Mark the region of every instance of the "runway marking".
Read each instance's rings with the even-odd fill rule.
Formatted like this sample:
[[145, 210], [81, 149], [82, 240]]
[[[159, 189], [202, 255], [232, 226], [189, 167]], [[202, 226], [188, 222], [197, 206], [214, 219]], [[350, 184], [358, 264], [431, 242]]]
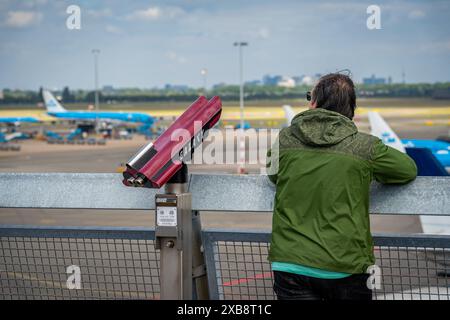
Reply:
[[257, 274], [252, 277], [241, 278], [222, 283], [223, 286], [228, 286], [239, 285], [254, 280], [271, 278], [272, 276], [272, 272], [265, 272], [267, 273]]

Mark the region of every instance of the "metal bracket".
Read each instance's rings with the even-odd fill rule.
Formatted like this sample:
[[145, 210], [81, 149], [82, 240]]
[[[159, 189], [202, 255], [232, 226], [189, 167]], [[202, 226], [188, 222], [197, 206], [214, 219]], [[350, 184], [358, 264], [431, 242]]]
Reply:
[[206, 275], [206, 267], [205, 263], [194, 268], [192, 274], [193, 279], [195, 279], [203, 276]]

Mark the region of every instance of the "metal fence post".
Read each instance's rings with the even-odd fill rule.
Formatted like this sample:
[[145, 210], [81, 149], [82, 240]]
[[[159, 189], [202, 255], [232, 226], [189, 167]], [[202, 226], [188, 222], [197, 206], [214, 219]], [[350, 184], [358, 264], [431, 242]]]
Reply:
[[193, 273], [193, 294], [195, 299], [201, 300], [205, 300], [209, 299], [209, 295], [208, 284], [206, 273], [206, 265], [204, 255], [204, 249], [202, 245], [201, 230], [201, 226], [200, 211], [193, 211], [192, 216], [192, 251]]

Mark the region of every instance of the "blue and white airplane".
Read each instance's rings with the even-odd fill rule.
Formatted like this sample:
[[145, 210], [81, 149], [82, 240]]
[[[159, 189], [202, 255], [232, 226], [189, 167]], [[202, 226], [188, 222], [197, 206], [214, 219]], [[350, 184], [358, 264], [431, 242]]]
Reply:
[[153, 125], [155, 121], [154, 117], [144, 113], [126, 112], [107, 112], [85, 111], [69, 111], [64, 108], [53, 95], [49, 90], [43, 90], [43, 97], [45, 105], [47, 109], [47, 114], [54, 117], [67, 120], [88, 121], [105, 120], [115, 122], [128, 122], [141, 123], [149, 125]]
[[0, 123], [3, 123], [17, 125], [24, 122], [32, 123], [36, 123], [40, 121], [39, 120], [35, 118], [31, 117], [0, 117]]
[[[426, 140], [400, 140], [394, 132], [377, 112], [369, 112], [368, 116], [371, 129], [371, 134], [379, 137], [386, 144], [399, 150], [406, 153], [414, 159], [418, 167], [419, 175], [431, 175], [435, 176], [442, 175], [448, 175], [444, 167], [449, 166], [450, 160], [450, 143], [442, 141]], [[419, 216], [423, 233], [430, 234], [450, 234], [450, 221], [449, 217], [428, 216]]]
[[[434, 157], [435, 158], [442, 167], [450, 167], [450, 143], [445, 141], [433, 140], [411, 139], [406, 139], [400, 140], [395, 133], [384, 120], [378, 112], [372, 111], [367, 113], [371, 129], [371, 134], [380, 138], [386, 144], [402, 152], [406, 152], [415, 160], [420, 172], [422, 163], [424, 171], [431, 168], [431, 163]], [[425, 175], [440, 175], [436, 172], [429, 174], [422, 174]], [[428, 157], [425, 151], [428, 151]]]

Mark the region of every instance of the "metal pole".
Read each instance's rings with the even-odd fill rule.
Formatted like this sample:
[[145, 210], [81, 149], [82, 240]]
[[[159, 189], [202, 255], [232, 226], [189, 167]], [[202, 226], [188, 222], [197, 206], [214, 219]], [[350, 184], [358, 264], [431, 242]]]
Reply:
[[242, 49], [242, 45], [240, 45], [239, 48], [239, 59], [240, 79], [240, 114], [241, 130], [245, 129], [244, 128], [244, 98], [243, 93], [244, 95], [243, 80], [243, 64]]
[[240, 88], [240, 125], [242, 130], [244, 127], [244, 94], [243, 73], [243, 54], [242, 47], [246, 45], [247, 45], [247, 43], [241, 42], [239, 44], [238, 42], [239, 52], [239, 68]]
[[239, 71], [240, 93], [240, 123], [239, 140], [238, 138], [239, 144], [239, 158], [240, 158], [238, 170], [239, 173], [245, 173], [245, 147], [244, 124], [244, 92], [243, 69], [243, 51], [242, 47], [249, 44], [246, 42], [235, 42], [233, 46], [238, 46], [239, 54]]
[[206, 97], [206, 92], [207, 88], [206, 90], [207, 82], [207, 69], [205, 68], [201, 70], [202, 79], [203, 81], [203, 93]]
[[185, 164], [165, 186], [165, 194], [160, 194], [156, 195], [155, 234], [156, 238], [155, 247], [160, 250], [160, 298], [163, 300], [191, 300], [193, 296], [193, 279], [192, 224], [192, 217], [191, 194], [187, 192], [187, 166]]
[[[93, 49], [92, 52], [94, 56], [94, 72], [95, 92], [95, 108], [96, 112], [99, 112], [99, 100], [98, 81], [98, 55], [100, 52], [100, 50], [98, 49]], [[98, 133], [98, 119], [96, 116], [96, 130]]]
[[194, 299], [199, 300], [209, 300], [209, 294], [208, 281], [206, 271], [206, 265], [204, 255], [204, 251], [202, 246], [201, 233], [201, 220], [199, 211], [192, 211], [192, 256], [193, 284], [193, 295]]

